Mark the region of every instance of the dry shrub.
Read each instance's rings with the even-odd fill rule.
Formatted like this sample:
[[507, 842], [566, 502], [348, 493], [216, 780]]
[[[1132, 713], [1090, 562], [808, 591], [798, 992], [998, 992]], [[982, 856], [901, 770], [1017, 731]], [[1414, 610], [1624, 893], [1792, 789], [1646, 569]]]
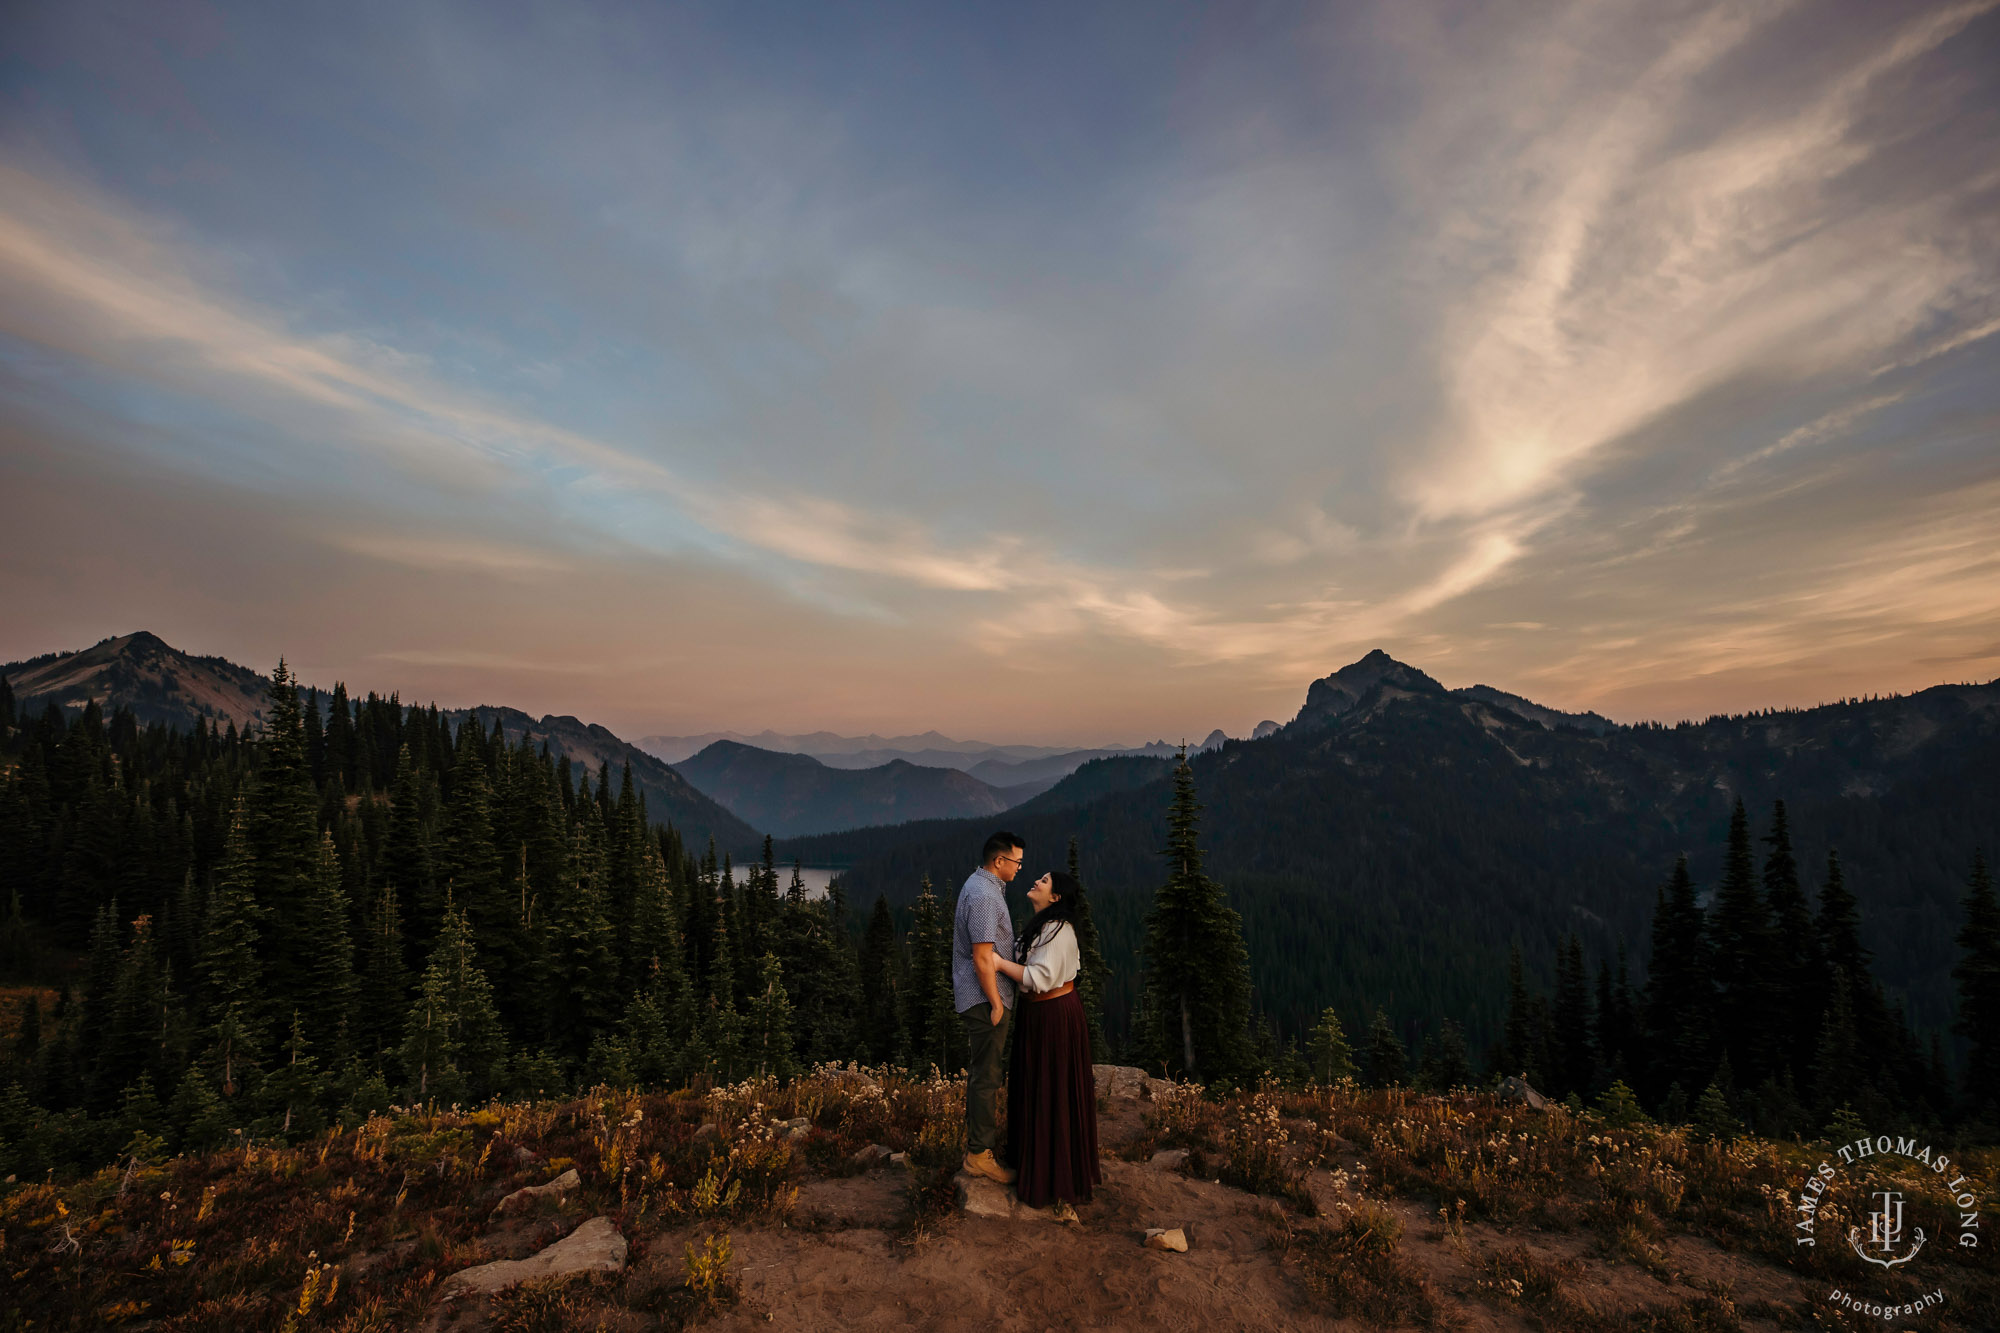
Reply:
[[1545, 1260], [1526, 1247], [1518, 1245], [1499, 1251], [1491, 1258], [1477, 1287], [1499, 1304], [1518, 1308], [1547, 1333], [1742, 1333], [1738, 1313], [1725, 1288], [1713, 1287], [1707, 1292], [1676, 1303], [1651, 1304], [1635, 1310], [1600, 1311], [1576, 1295], [1569, 1286], [1578, 1266], [1570, 1262]]
[[1312, 1204], [1303, 1187], [1303, 1171], [1289, 1159], [1290, 1135], [1284, 1126], [1275, 1098], [1261, 1090], [1245, 1101], [1239, 1099], [1227, 1115], [1226, 1153], [1220, 1179], [1247, 1192], [1291, 1198], [1309, 1211]]
[[1321, 1311], [1335, 1318], [1364, 1318], [1373, 1326], [1413, 1326], [1435, 1329], [1452, 1327], [1452, 1317], [1432, 1286], [1396, 1249], [1402, 1226], [1393, 1214], [1375, 1205], [1364, 1204], [1355, 1209], [1341, 1226], [1315, 1225], [1288, 1233], [1285, 1248], [1297, 1259], [1308, 1295]]
[[496, 1333], [577, 1333], [596, 1328], [600, 1321], [589, 1312], [600, 1303], [595, 1298], [595, 1284], [586, 1276], [569, 1276], [525, 1282], [502, 1290], [492, 1298], [489, 1308], [489, 1327]]

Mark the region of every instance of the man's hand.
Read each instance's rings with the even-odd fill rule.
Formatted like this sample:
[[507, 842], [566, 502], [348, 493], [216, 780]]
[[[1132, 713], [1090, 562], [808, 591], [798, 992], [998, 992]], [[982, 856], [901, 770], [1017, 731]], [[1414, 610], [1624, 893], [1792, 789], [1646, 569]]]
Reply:
[[990, 1005], [993, 1025], [997, 1026], [1004, 1020], [1006, 1012], [1002, 1003], [997, 982], [998, 970], [997, 965], [998, 957], [992, 942], [978, 942], [973, 944], [973, 961], [978, 982]]

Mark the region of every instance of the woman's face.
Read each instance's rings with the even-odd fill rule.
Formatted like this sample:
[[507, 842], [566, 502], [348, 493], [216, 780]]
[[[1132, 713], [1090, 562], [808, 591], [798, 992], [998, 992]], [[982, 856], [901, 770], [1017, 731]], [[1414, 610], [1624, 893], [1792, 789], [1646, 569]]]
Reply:
[[1059, 896], [1053, 891], [1051, 874], [1045, 873], [1031, 887], [1028, 892], [1028, 900], [1037, 911], [1045, 909], [1057, 900]]

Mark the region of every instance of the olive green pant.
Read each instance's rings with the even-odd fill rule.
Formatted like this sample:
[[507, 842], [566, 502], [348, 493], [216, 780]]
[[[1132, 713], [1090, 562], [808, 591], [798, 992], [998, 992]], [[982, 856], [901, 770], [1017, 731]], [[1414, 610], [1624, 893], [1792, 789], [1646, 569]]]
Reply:
[[998, 1102], [1003, 1080], [1003, 1055], [1011, 1022], [1011, 1010], [999, 1024], [992, 1023], [990, 1002], [982, 1002], [960, 1014], [968, 1044], [968, 1070], [965, 1123], [966, 1154], [974, 1155], [997, 1147], [998, 1123]]

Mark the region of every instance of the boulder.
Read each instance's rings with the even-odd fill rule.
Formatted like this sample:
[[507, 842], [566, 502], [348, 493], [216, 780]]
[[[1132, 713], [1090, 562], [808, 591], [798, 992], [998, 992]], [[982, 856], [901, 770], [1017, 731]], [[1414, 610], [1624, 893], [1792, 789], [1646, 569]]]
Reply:
[[600, 1272], [615, 1273], [624, 1269], [628, 1245], [609, 1217], [601, 1216], [586, 1221], [568, 1236], [528, 1258], [517, 1260], [500, 1260], [459, 1271], [446, 1278], [439, 1288], [439, 1300], [478, 1294], [491, 1294], [520, 1282]]
[[1144, 1232], [1144, 1243], [1147, 1248], [1171, 1252], [1184, 1253], [1188, 1251], [1188, 1243], [1184, 1230], [1179, 1228], [1170, 1229], [1150, 1228]]
[[1502, 1100], [1527, 1105], [1530, 1109], [1541, 1110], [1546, 1109], [1548, 1102], [1546, 1098], [1530, 1086], [1523, 1077], [1508, 1077], [1498, 1085], [1497, 1094]]
[[1012, 1217], [1014, 1200], [1010, 1188], [983, 1176], [962, 1172], [955, 1178], [957, 1201], [960, 1210], [972, 1216], [1008, 1219]]
[[958, 1207], [966, 1215], [1020, 1221], [1040, 1221], [1051, 1222], [1056, 1220], [1053, 1208], [1036, 1208], [1021, 1202], [1009, 1186], [1002, 1185], [985, 1177], [961, 1171], [955, 1179]]
[[514, 1191], [502, 1198], [494, 1211], [498, 1214], [505, 1214], [532, 1208], [540, 1199], [551, 1198], [558, 1200], [581, 1183], [577, 1169], [571, 1168], [552, 1180], [540, 1185], [528, 1186]]
[[1179, 1170], [1189, 1155], [1189, 1150], [1182, 1148], [1160, 1150], [1152, 1155], [1148, 1162], [1149, 1167], [1157, 1170], [1174, 1171]]
[[850, 1160], [853, 1164], [864, 1169], [868, 1169], [891, 1160], [894, 1155], [886, 1146], [870, 1143], [852, 1154]]
[[1145, 1070], [1136, 1067], [1104, 1065], [1095, 1065], [1094, 1070], [1097, 1094], [1101, 1097], [1139, 1097], [1150, 1079]]

